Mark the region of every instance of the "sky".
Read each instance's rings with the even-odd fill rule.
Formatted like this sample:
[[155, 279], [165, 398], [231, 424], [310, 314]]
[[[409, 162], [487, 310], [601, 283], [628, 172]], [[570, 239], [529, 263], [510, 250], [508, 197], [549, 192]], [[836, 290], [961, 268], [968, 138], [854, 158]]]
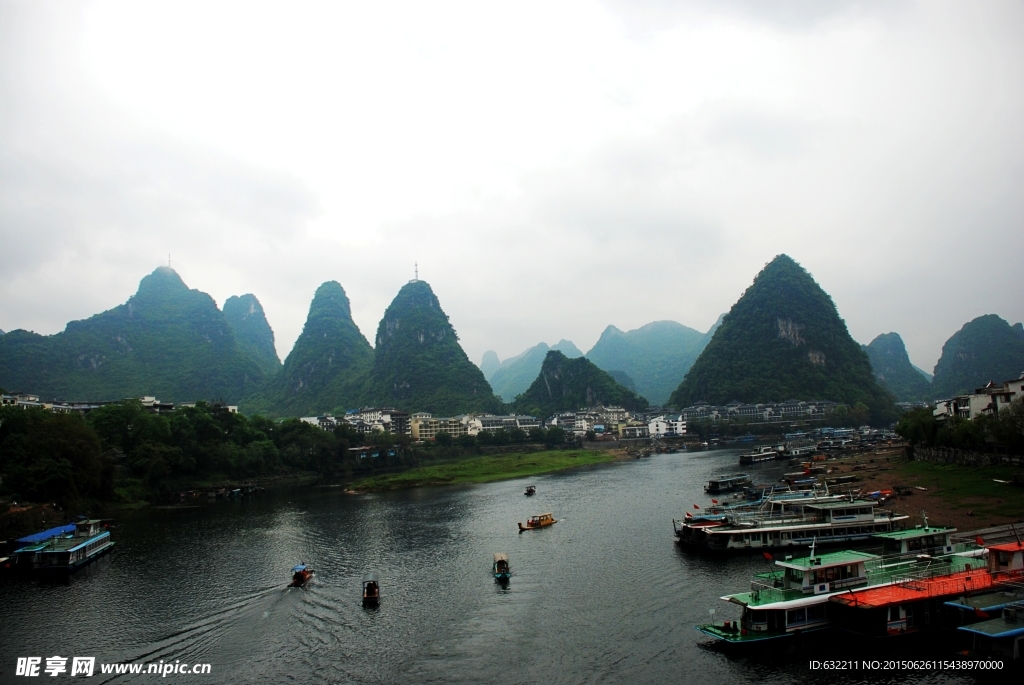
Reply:
[[351, 300], [354, 320], [372, 344], [383, 310], [415, 271], [431, 285], [474, 362], [491, 348], [504, 360], [541, 341], [571, 340], [588, 351], [608, 324], [626, 330], [667, 318], [704, 331], [739, 298], [765, 263], [784, 252], [802, 264], [834, 300], [854, 339], [864, 343], [889, 330], [901, 333], [913, 363], [931, 372], [947, 337], [976, 316], [994, 312], [1013, 323], [1024, 319], [1024, 225], [1024, 2], [612, 1], [546, 2], [52, 2], [0, 0], [0, 328], [50, 333], [128, 300], [143, 276], [169, 260], [188, 285], [218, 300], [251, 292], [262, 302], [283, 359], [301, 331], [313, 293], [324, 280], [339, 281]]

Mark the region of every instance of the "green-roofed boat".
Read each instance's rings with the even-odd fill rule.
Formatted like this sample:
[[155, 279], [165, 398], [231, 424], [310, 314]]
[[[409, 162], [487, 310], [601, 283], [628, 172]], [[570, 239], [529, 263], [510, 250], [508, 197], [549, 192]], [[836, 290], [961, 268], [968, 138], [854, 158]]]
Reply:
[[[698, 631], [728, 645], [751, 645], [825, 629], [831, 623], [829, 598], [849, 591], [901, 582], [927, 568], [930, 573], [950, 573], [963, 570], [970, 565], [978, 566], [976, 555], [983, 550], [964, 547], [944, 556], [933, 556], [922, 552], [898, 553], [886, 556], [851, 550], [817, 554], [812, 543], [810, 556], [799, 558], [788, 557], [774, 561], [775, 570], [754, 576], [750, 591], [723, 596], [722, 600], [742, 607], [740, 619], [695, 626]], [[920, 527], [901, 532], [901, 547], [911, 549], [935, 542], [936, 528]], [[887, 539], [884, 535], [873, 536], [882, 540], [884, 546]]]

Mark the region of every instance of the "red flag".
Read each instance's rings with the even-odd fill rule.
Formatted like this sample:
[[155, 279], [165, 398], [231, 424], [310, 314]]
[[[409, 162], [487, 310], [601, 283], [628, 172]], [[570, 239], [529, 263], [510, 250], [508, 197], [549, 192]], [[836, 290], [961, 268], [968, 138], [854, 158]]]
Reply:
[[983, 611], [978, 608], [974, 608], [974, 613], [977, 618], [982, 619], [988, 619], [992, 617], [988, 613]]
[[770, 553], [766, 552], [763, 552], [763, 555], [766, 560], [770, 562], [773, 561], [773, 557]]
[[976, 542], [979, 546], [983, 546], [985, 543], [982, 537], [981, 536], [977, 536], [976, 538]]
[[718, 504], [718, 500], [713, 498], [711, 503]]
[[699, 505], [695, 503], [696, 504], [693, 504], [694, 509], [700, 509]]

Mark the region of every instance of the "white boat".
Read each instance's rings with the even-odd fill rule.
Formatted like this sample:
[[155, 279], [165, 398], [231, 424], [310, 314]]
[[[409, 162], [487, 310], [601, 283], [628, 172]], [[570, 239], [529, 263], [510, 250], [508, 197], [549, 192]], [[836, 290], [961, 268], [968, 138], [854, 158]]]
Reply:
[[869, 500], [846, 499], [838, 501], [809, 503], [780, 501], [771, 503], [771, 509], [767, 513], [729, 515], [721, 525], [704, 527], [701, 546], [714, 551], [752, 551], [770, 550], [809, 545], [815, 539], [819, 545], [867, 540], [879, 533], [898, 531], [909, 517], [882, 510], [876, 511], [877, 502]]

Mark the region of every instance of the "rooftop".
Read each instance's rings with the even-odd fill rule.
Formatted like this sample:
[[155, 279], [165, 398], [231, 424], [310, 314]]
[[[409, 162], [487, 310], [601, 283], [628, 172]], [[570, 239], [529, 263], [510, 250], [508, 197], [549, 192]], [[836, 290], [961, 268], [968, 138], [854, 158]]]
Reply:
[[957, 528], [941, 527], [933, 527], [917, 527], [904, 530], [885, 533], [880, 533], [873, 536], [874, 538], [883, 539], [892, 539], [901, 540], [926, 535], [942, 533], [952, 533], [956, 532]]
[[972, 570], [926, 578], [912, 579], [893, 585], [854, 591], [830, 598], [831, 601], [853, 607], [869, 609], [882, 607], [934, 597], [963, 595], [991, 588], [994, 583], [993, 575], [983, 570]]
[[859, 563], [881, 558], [876, 555], [852, 550], [827, 553], [814, 556], [782, 561], [775, 561], [778, 566], [800, 570], [807, 570], [811, 568], [822, 568]]
[[[969, 625], [960, 627], [957, 629], [983, 635], [994, 638], [1009, 638], [1024, 635], [1024, 622], [1016, 619], [1015, 612], [1008, 611], [1003, 617], [983, 621]], [[1024, 605], [1020, 608], [1024, 609]]]

